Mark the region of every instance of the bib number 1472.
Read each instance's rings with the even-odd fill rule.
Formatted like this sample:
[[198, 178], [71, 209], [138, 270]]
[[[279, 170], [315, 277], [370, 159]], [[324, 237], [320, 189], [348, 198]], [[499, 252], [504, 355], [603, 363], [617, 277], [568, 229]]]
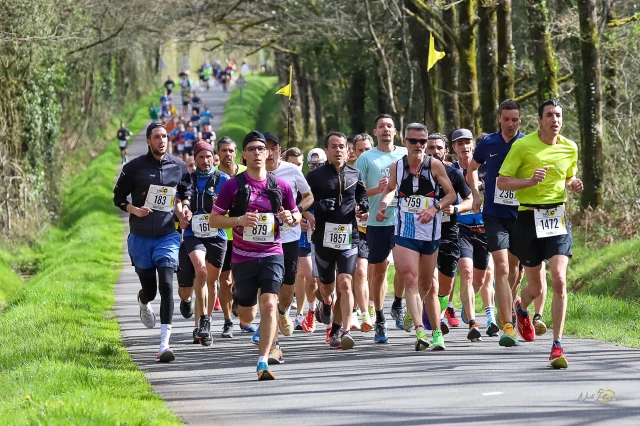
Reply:
[[564, 208], [560, 206], [554, 209], [536, 209], [534, 212], [534, 217], [536, 228], [536, 233], [538, 238], [545, 238], [554, 236], [567, 234], [565, 214]]

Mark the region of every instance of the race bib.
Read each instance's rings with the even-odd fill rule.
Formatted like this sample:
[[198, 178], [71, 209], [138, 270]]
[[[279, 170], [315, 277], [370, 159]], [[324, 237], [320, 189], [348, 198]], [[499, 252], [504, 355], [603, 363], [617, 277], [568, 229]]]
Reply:
[[125, 140], [120, 140], [119, 143], [119, 147], [122, 148], [126, 148], [127, 146], [127, 141]]
[[427, 197], [421, 196], [411, 195], [413, 196], [404, 197], [400, 206], [400, 211], [407, 213], [418, 213], [428, 208], [429, 203]]
[[326, 248], [330, 248], [338, 250], [346, 250], [352, 247], [352, 224], [340, 224], [326, 223], [323, 242], [323, 246]]
[[286, 233], [292, 230], [292, 228], [287, 224], [283, 222], [283, 224], [279, 226], [280, 232], [282, 233]]
[[275, 239], [274, 234], [274, 213], [260, 213], [259, 215], [258, 224], [254, 227], [244, 227], [243, 232], [243, 240], [248, 241], [262, 243], [274, 242]]
[[366, 233], [367, 227], [367, 221], [358, 219], [357, 222], [358, 231], [364, 233]]
[[494, 203], [497, 204], [512, 206], [519, 206], [519, 202], [517, 200], [515, 195], [515, 191], [505, 190], [500, 190], [498, 187], [496, 181], [494, 196]]
[[537, 238], [545, 238], [554, 236], [567, 234], [565, 215], [564, 207], [560, 206], [554, 209], [534, 209], [534, 217], [536, 229]]
[[174, 204], [176, 191], [176, 187], [169, 187], [158, 185], [150, 185], [144, 206], [152, 210], [166, 212], [170, 212], [174, 209]]
[[210, 227], [208, 214], [199, 214], [193, 216], [192, 221], [192, 230], [195, 236], [199, 238], [209, 238], [214, 237], [218, 234], [218, 229]]

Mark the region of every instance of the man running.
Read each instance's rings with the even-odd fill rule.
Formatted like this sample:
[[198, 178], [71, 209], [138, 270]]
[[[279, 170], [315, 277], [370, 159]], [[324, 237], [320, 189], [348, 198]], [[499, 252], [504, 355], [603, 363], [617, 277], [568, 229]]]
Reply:
[[172, 80], [170, 76], [168, 76], [166, 81], [164, 82], [164, 86], [166, 90], [168, 95], [170, 96], [175, 85], [174, 81]]
[[341, 322], [334, 318], [330, 334], [330, 348], [352, 349], [355, 345], [350, 333], [351, 315], [354, 304], [352, 281], [356, 266], [358, 251], [358, 233], [356, 219], [356, 210], [362, 213], [367, 213], [369, 209], [366, 191], [358, 170], [346, 164], [348, 157], [346, 136], [342, 133], [333, 131], [328, 133], [324, 140], [328, 163], [309, 174], [307, 178], [314, 197], [315, 227], [312, 237], [320, 281], [320, 293], [323, 299], [316, 310], [320, 321], [327, 325], [331, 324], [331, 310], [333, 303], [333, 293], [336, 288], [336, 269], [338, 273], [337, 288], [340, 305]]
[[[243, 158], [247, 164], [247, 170], [231, 179], [224, 185], [214, 205], [210, 219], [210, 225], [215, 228], [233, 228], [234, 238], [233, 242], [232, 269], [236, 285], [235, 290], [241, 318], [258, 303], [258, 293], [261, 317], [259, 352], [257, 369], [258, 380], [272, 380], [276, 376], [269, 370], [268, 357], [277, 328], [276, 317], [277, 298], [282, 282], [284, 271], [284, 261], [280, 237], [280, 223], [293, 227], [300, 223], [301, 215], [297, 210], [290, 186], [284, 181], [266, 170], [267, 147], [264, 135], [257, 131], [251, 131], [243, 141]], [[223, 216], [229, 212], [229, 217]]]
[[[370, 297], [374, 300], [376, 320], [374, 342], [379, 343], [386, 343], [388, 339], [386, 321], [384, 313], [384, 300], [387, 290], [387, 272], [389, 264], [387, 259], [393, 246], [394, 226], [398, 202], [394, 199], [384, 214], [388, 218], [379, 223], [373, 214], [369, 215], [367, 222], [367, 242], [369, 249], [368, 261], [371, 266], [370, 289]], [[407, 148], [394, 146], [394, 138], [396, 134], [396, 128], [392, 117], [387, 114], [381, 114], [375, 118], [375, 127], [373, 132], [378, 141], [378, 146], [371, 150], [363, 153], [356, 161], [355, 166], [359, 171], [366, 187], [371, 211], [375, 212], [379, 210], [381, 195], [389, 181], [389, 166], [403, 157], [407, 154]], [[396, 326], [401, 330], [404, 314], [402, 306], [402, 281], [397, 274], [394, 280], [394, 289], [395, 295], [391, 311], [392, 316], [396, 321]]]
[[200, 142], [195, 147], [194, 156], [197, 169], [187, 178], [193, 189], [188, 198], [183, 200], [178, 197], [176, 205], [176, 214], [184, 231], [183, 236], [183, 244], [195, 271], [195, 280], [194, 284], [196, 299], [195, 309], [196, 317], [196, 327], [194, 331], [194, 339], [198, 338], [203, 346], [210, 346], [213, 340], [211, 334], [211, 315], [217, 295], [217, 283], [227, 247], [226, 234], [225, 230], [210, 228], [208, 219], [214, 203], [222, 187], [229, 177], [225, 174], [213, 168], [213, 148], [208, 142]]
[[[177, 192], [183, 196], [191, 190], [190, 184], [184, 185], [188, 178], [188, 171], [183, 161], [166, 153], [169, 143], [166, 131], [159, 123], [151, 123], [146, 130], [147, 145], [149, 149], [146, 155], [139, 156], [124, 166], [114, 189], [114, 204], [122, 210], [130, 214], [129, 220], [130, 232], [128, 239], [128, 250], [142, 287], [138, 294], [141, 321], [148, 328], [153, 328], [156, 323], [156, 318], [150, 302], [154, 300], [159, 290], [161, 298], [160, 308], [161, 330], [161, 342], [155, 361], [169, 362], [175, 359], [169, 343], [174, 305], [172, 284], [173, 274], [177, 267], [180, 236], [176, 231], [174, 219], [174, 203]], [[131, 195], [131, 204], [126, 198]]]
[[127, 152], [128, 142], [132, 134], [126, 127], [124, 122], [120, 122], [120, 128], [117, 132], [117, 136], [120, 152], [121, 150], [121, 163], [124, 164], [127, 162]]
[[[511, 248], [513, 244], [513, 227], [517, 219], [518, 202], [513, 191], [497, 190], [498, 173], [514, 142], [525, 136], [519, 130], [521, 119], [520, 105], [515, 100], [506, 100], [500, 104], [499, 113], [500, 130], [483, 138], [474, 151], [473, 158], [469, 165], [469, 176], [473, 188], [477, 185], [475, 172], [482, 164], [486, 164], [486, 193], [482, 215], [486, 227], [487, 245], [494, 262], [497, 306], [506, 307], [499, 312], [503, 320], [503, 334], [499, 341], [499, 345], [508, 347], [519, 345], [510, 312], [521, 278], [519, 271], [519, 261]], [[546, 295], [546, 286], [543, 286], [543, 294], [536, 302], [536, 314], [533, 319], [537, 335], [546, 333], [546, 325], [542, 322], [541, 315]], [[474, 191], [474, 211], [480, 213], [480, 193]]]
[[515, 253], [525, 268], [528, 283], [521, 291], [521, 303], [516, 302], [516, 310], [518, 333], [527, 341], [533, 341], [535, 332], [527, 308], [537, 297], [541, 296], [544, 277], [543, 261], [548, 260], [551, 270], [553, 294], [552, 319], [554, 325], [552, 350], [549, 358], [552, 368], [567, 368], [568, 364], [561, 343], [567, 305], [566, 272], [572, 246], [571, 226], [565, 215], [564, 204], [566, 197], [565, 189], [581, 194], [583, 190], [583, 182], [576, 177], [577, 170], [578, 150], [576, 143], [560, 135], [563, 121], [563, 108], [557, 99], [550, 99], [541, 103], [538, 109], [539, 130], [529, 134], [514, 143], [501, 166], [496, 188], [503, 191], [516, 191], [516, 198], [520, 204], [517, 219], [513, 229]]
[[[415, 351], [422, 351], [432, 345], [434, 350], [444, 350], [445, 346], [440, 325], [440, 307], [438, 299], [438, 289], [433, 279], [441, 233], [442, 210], [455, 202], [456, 196], [443, 164], [425, 153], [428, 138], [427, 127], [419, 123], [411, 123], [406, 126], [404, 142], [407, 146], [408, 154], [390, 166], [390, 178], [387, 186], [383, 191], [380, 207], [376, 215], [376, 220], [381, 221], [387, 219], [385, 210], [397, 195], [399, 211], [395, 228], [393, 249], [396, 272], [403, 280], [408, 313], [406, 318], [410, 316], [416, 331]], [[424, 325], [422, 321], [423, 304], [419, 286], [424, 287], [422, 292], [426, 297], [426, 308], [429, 319], [433, 327], [431, 344], [427, 339]]]

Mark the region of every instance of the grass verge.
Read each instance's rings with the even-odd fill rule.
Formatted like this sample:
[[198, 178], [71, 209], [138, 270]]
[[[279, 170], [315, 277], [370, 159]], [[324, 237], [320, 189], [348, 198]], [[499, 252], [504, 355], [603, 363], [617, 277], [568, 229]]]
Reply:
[[0, 251], [0, 310], [2, 310], [5, 301], [19, 290], [23, 283], [22, 279], [11, 269], [11, 256], [8, 252]]
[[[41, 241], [42, 258], [39, 272], [10, 300], [0, 318], [0, 418], [3, 424], [181, 424], [153, 391], [142, 373], [138, 370], [123, 346], [117, 321], [112, 311], [114, 300], [113, 287], [120, 272], [123, 228], [117, 211], [112, 204], [112, 189], [120, 157], [115, 139], [87, 168], [68, 181], [60, 228], [54, 228]], [[137, 132], [147, 121], [147, 106], [145, 98], [138, 105], [138, 112], [129, 126], [132, 131]]]

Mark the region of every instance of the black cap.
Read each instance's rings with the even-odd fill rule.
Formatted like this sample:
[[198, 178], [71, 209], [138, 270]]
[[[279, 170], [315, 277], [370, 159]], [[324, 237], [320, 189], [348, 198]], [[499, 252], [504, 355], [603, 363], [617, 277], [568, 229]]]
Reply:
[[270, 140], [274, 142], [279, 145], [280, 143], [280, 142], [277, 136], [269, 132], [265, 132], [264, 135], [265, 140], [268, 141]]
[[163, 128], [165, 127], [161, 124], [156, 122], [153, 122], [147, 127], [146, 132], [146, 136], [147, 140], [150, 140], [151, 136], [153, 130], [157, 128]]
[[263, 142], [266, 146], [266, 140], [264, 135], [258, 131], [254, 130], [246, 135], [243, 141], [243, 149], [250, 143], [256, 141]]

